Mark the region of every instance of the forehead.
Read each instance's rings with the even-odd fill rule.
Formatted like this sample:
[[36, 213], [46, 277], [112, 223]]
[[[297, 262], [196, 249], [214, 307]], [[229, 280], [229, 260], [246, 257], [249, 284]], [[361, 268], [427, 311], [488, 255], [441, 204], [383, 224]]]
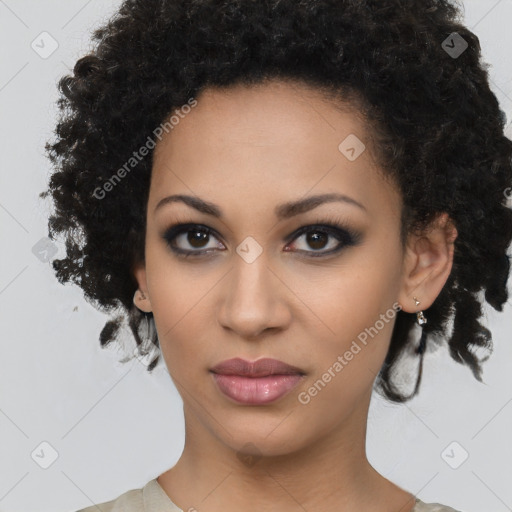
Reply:
[[[259, 142], [279, 146], [297, 139], [309, 139], [316, 143], [315, 133], [334, 132], [341, 134], [350, 130], [358, 133], [361, 138], [366, 138], [364, 123], [356, 108], [347, 103], [337, 102], [327, 99], [322, 91], [306, 84], [290, 81], [280, 81], [276, 79], [259, 84], [247, 85], [240, 84], [226, 88], [208, 88], [202, 91], [197, 99], [197, 104], [188, 114], [180, 116], [179, 127], [175, 126], [172, 132], [174, 136], [164, 137], [169, 140], [173, 138], [177, 146], [192, 136], [200, 139], [200, 143], [204, 145], [214, 141], [216, 146], [220, 144], [232, 144], [238, 142]], [[156, 154], [166, 145], [165, 141], [157, 147]]]
[[361, 115], [352, 106], [335, 103], [324, 96], [320, 90], [297, 83], [273, 81], [262, 84], [206, 89], [197, 97], [197, 103], [157, 145], [154, 156], [150, 202], [154, 205], [164, 196], [173, 193], [185, 193], [218, 198], [218, 202], [240, 202], [240, 207], [249, 196], [258, 193], [261, 202], [272, 201], [281, 202], [305, 196], [309, 191], [316, 193], [334, 192], [351, 195], [358, 200], [366, 196], [376, 195], [396, 209], [398, 199], [395, 192], [383, 180], [370, 150], [371, 142]]

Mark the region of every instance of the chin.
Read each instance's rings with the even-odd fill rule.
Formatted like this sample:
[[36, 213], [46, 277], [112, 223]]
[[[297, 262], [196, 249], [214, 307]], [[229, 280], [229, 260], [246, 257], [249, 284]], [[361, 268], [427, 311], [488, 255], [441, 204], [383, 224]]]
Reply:
[[[273, 457], [284, 456], [299, 450], [308, 443], [302, 443], [297, 437], [297, 426], [276, 427], [280, 422], [273, 421], [271, 422], [261, 423], [259, 428], [253, 421], [251, 429], [241, 426], [239, 428], [226, 425], [226, 429], [219, 432], [224, 443], [230, 447], [239, 457], [243, 456], [264, 457]], [[226, 430], [233, 435], [226, 437]]]

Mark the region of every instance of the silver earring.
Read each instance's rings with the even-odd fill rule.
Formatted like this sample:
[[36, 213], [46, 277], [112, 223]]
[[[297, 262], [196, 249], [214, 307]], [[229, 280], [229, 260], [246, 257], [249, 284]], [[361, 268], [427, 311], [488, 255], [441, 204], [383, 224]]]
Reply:
[[[417, 317], [417, 323], [421, 326], [427, 323], [427, 320], [423, 313], [423, 311], [419, 311], [416, 313]], [[414, 300], [417, 307], [420, 303], [420, 302], [416, 297], [413, 297]]]
[[[427, 334], [425, 329], [423, 326], [428, 322], [424, 315], [422, 310], [416, 313], [417, 317], [417, 323], [422, 327], [422, 331], [419, 343], [417, 348], [415, 352], [423, 357], [423, 353], [425, 352], [427, 339], [426, 340]], [[417, 307], [421, 303], [415, 296], [413, 298]]]

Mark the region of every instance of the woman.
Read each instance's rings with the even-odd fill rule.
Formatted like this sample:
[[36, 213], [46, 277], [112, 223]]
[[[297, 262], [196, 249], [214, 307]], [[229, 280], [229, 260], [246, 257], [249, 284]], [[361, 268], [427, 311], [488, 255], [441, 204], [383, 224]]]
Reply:
[[[159, 350], [183, 400], [186, 430], [185, 450], [176, 465], [146, 484], [98, 506], [104, 511], [168, 511], [295, 510], [390, 512], [451, 512], [451, 507], [424, 502], [379, 474], [367, 461], [365, 443], [368, 409], [374, 388], [391, 401], [404, 402], [419, 392], [423, 355], [434, 337], [444, 336], [455, 361], [468, 365], [479, 381], [482, 367], [473, 350], [491, 347], [491, 332], [480, 323], [482, 290], [488, 303], [500, 312], [508, 297], [506, 286], [510, 265], [506, 252], [512, 238], [512, 213], [506, 204], [512, 180], [512, 143], [503, 134], [505, 119], [490, 88], [477, 37], [459, 22], [459, 11], [447, 0], [414, 1], [266, 0], [211, 1], [126, 0], [115, 17], [95, 34], [96, 48], [76, 63], [73, 75], [60, 80], [62, 115], [49, 155], [56, 167], [49, 189], [57, 209], [49, 224], [51, 238], [62, 231], [68, 236], [67, 257], [53, 263], [60, 282], [78, 282], [88, 299], [107, 311], [123, 308], [142, 353], [158, 348], [147, 369], [152, 370], [159, 361]], [[418, 359], [418, 371], [409, 387], [399, 371], [405, 357]], [[103, 346], [114, 341], [123, 318], [107, 322], [100, 339]]]

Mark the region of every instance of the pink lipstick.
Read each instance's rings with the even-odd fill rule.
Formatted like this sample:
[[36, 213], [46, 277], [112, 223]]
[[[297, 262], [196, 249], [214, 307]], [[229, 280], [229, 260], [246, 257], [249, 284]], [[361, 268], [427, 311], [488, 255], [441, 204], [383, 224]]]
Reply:
[[234, 358], [220, 363], [211, 369], [214, 380], [218, 388], [224, 395], [238, 403], [250, 405], [261, 405], [275, 401], [291, 391], [301, 381], [305, 374], [302, 370], [275, 359], [265, 358], [252, 362], [239, 358]]

